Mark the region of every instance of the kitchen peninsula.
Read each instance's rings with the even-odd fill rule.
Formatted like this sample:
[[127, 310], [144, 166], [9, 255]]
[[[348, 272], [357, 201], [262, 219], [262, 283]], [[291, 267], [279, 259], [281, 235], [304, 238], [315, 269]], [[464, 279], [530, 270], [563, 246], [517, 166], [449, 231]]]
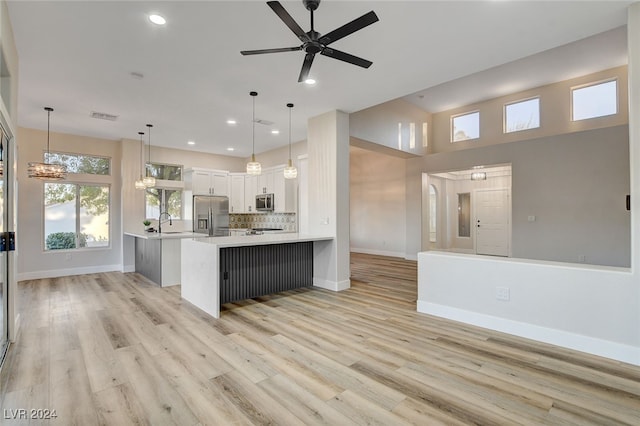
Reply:
[[334, 239], [330, 236], [306, 235], [295, 233], [181, 239], [182, 258], [181, 267], [181, 294], [184, 299], [216, 318], [220, 317], [220, 304], [301, 287], [309, 287], [313, 285], [314, 267], [314, 251], [320, 251]]

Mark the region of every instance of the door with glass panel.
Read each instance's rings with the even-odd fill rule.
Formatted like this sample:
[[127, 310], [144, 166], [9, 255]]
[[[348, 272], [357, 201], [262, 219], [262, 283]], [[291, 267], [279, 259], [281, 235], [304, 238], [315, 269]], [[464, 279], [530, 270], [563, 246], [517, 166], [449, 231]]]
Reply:
[[2, 362], [8, 345], [9, 322], [8, 317], [8, 250], [13, 249], [13, 236], [7, 232], [8, 217], [7, 180], [7, 174], [10, 170], [9, 163], [7, 157], [9, 140], [2, 126], [0, 126], [1, 137], [0, 138], [0, 282], [0, 324], [1, 328], [0, 341], [0, 366]]

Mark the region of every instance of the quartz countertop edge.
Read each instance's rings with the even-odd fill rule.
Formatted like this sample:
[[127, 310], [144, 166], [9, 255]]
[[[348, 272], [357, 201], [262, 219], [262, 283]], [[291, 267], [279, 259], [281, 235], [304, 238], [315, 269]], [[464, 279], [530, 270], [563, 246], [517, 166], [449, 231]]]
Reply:
[[146, 232], [124, 232], [124, 235], [145, 239], [174, 239], [193, 238], [197, 238], [198, 236], [207, 237], [206, 235], [192, 232], [191, 231], [177, 232], [172, 231], [160, 233], [154, 232]]
[[275, 234], [270, 234], [238, 236], [217, 237], [194, 238], [186, 241], [221, 247], [235, 247], [255, 245], [262, 245], [286, 243], [304, 242], [309, 241], [324, 241], [334, 239], [334, 236], [314, 234], [284, 233], [279, 233]]

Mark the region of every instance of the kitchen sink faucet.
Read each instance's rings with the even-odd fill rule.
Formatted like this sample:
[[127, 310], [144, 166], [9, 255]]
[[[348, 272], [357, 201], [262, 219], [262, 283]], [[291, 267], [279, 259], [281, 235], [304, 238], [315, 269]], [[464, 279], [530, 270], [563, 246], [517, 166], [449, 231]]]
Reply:
[[161, 212], [158, 219], [158, 233], [161, 233], [161, 227], [162, 223], [166, 223], [167, 221], [162, 222], [162, 216], [164, 215], [168, 216], [168, 221], [170, 226], [172, 226], [172, 218], [170, 214], [166, 211], [165, 212]]

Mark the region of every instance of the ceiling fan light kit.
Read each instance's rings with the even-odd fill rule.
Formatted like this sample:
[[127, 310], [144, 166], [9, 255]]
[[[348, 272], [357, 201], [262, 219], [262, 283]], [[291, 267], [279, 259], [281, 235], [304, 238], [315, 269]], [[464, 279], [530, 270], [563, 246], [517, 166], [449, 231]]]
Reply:
[[268, 1], [267, 4], [296, 36], [303, 43], [298, 46], [281, 48], [241, 51], [241, 55], [250, 55], [296, 51], [305, 51], [305, 56], [299, 76], [298, 82], [303, 82], [308, 79], [309, 73], [316, 54], [319, 54], [365, 68], [370, 68], [372, 62], [327, 46], [379, 20], [375, 12], [371, 11], [324, 35], [316, 31], [314, 25], [314, 12], [320, 4], [320, 0], [303, 0], [303, 4], [310, 13], [310, 31], [304, 31], [278, 1]]

